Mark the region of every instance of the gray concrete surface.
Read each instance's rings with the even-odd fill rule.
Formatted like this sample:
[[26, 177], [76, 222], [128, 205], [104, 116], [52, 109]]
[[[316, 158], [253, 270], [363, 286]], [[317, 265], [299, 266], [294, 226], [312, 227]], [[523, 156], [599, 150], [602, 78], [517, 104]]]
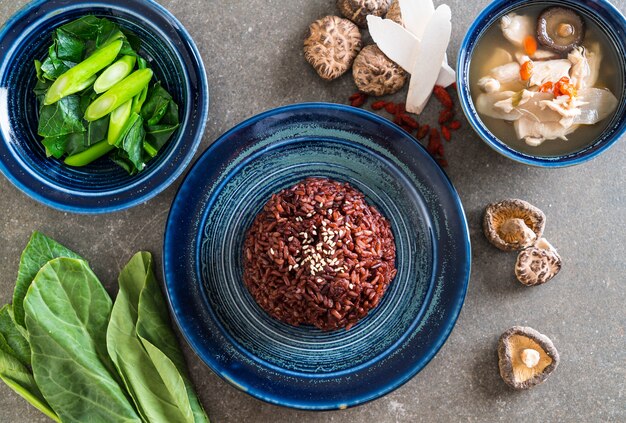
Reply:
[[[265, 404], [237, 390], [218, 378], [185, 346], [190, 371], [202, 401], [213, 422], [454, 422], [458, 421], [563, 422], [626, 421], [626, 282], [625, 278], [626, 144], [624, 139], [605, 154], [587, 164], [561, 170], [544, 170], [517, 164], [494, 153], [466, 125], [447, 146], [450, 165], [447, 170], [462, 199], [469, 221], [473, 250], [472, 272], [468, 295], [458, 323], [443, 349], [421, 373], [395, 392], [373, 402], [347, 411], [317, 413], [296, 411]], [[210, 120], [198, 155], [225, 131], [243, 119], [276, 106], [306, 101], [344, 102], [355, 89], [349, 75], [333, 83], [322, 82], [303, 59], [301, 41], [308, 24], [321, 16], [337, 13], [333, 0], [231, 0], [227, 1], [165, 0], [161, 2], [185, 24], [197, 43], [206, 63], [211, 93]], [[10, 301], [20, 253], [33, 230], [41, 230], [86, 256], [107, 287], [113, 287], [120, 267], [138, 249], [149, 249], [160, 258], [166, 216], [180, 180], [152, 201], [124, 212], [94, 217], [65, 214], [42, 206], [23, 195], [4, 178], [0, 180], [0, 304]], [[511, 197], [526, 199], [544, 210], [547, 216], [546, 236], [559, 250], [565, 262], [561, 274], [549, 284], [535, 288], [522, 287], [513, 276], [514, 255], [500, 252], [487, 243], [480, 229], [481, 213], [488, 202]], [[546, 383], [528, 392], [514, 392], [505, 386], [497, 373], [496, 339], [509, 325], [529, 325], [551, 337], [562, 356], [561, 366]], [[447, 0], [453, 11], [453, 37], [447, 54], [454, 61], [464, 32], [488, 0]], [[0, 422], [42, 422], [47, 419], [4, 385], [0, 383]], [[0, 0], [0, 25], [26, 1], [22, 0]], [[437, 107], [431, 106], [421, 120], [434, 122]], [[616, 0], [617, 7], [626, 12], [626, 0]]]

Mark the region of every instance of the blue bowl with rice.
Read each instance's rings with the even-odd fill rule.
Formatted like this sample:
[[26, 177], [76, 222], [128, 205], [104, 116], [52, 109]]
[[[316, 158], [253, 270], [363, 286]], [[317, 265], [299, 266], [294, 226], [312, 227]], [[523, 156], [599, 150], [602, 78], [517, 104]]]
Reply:
[[[176, 321], [192, 349], [217, 375], [250, 395], [273, 404], [308, 410], [342, 409], [373, 400], [404, 384], [430, 361], [445, 342], [459, 315], [469, 280], [470, 249], [467, 225], [458, 195], [441, 169], [417, 141], [388, 120], [363, 110], [335, 104], [315, 103], [282, 107], [251, 118], [224, 134], [199, 158], [185, 178], [172, 205], [165, 232], [163, 263], [167, 294]], [[397, 274], [375, 309], [351, 328], [323, 331], [311, 325], [292, 326], [273, 317], [255, 302], [244, 281], [244, 245], [248, 229], [271, 196], [309, 177], [325, 178], [351, 184], [389, 221], [395, 240]]]
[[[492, 148], [506, 157], [525, 164], [551, 168], [568, 166], [583, 163], [604, 152], [621, 138], [626, 131], [626, 19], [609, 1], [578, 1], [566, 0], [529, 3], [521, 0], [506, 1], [497, 0], [485, 8], [470, 27], [462, 43], [458, 58], [457, 84], [462, 109], [475, 132]], [[583, 40], [570, 44], [566, 34], [580, 33]], [[529, 34], [535, 38], [535, 48], [526, 41]], [[580, 28], [576, 16], [570, 26], [569, 19], [578, 15], [583, 22]], [[555, 29], [565, 31], [560, 36]]]

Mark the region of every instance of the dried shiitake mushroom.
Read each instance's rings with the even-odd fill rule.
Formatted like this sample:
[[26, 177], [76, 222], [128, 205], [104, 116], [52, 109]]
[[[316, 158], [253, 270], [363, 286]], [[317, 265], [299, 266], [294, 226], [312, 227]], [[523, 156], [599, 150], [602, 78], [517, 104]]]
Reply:
[[498, 248], [505, 251], [514, 251], [523, 249], [532, 246], [541, 236], [543, 232], [545, 224], [545, 215], [541, 210], [525, 201], [517, 199], [510, 199], [488, 205], [485, 211], [483, 222], [483, 228], [485, 235], [492, 244]]
[[349, 19], [360, 27], [364, 28], [368, 25], [366, 19], [367, 15], [384, 16], [387, 12], [391, 0], [338, 0], [337, 4], [343, 16]]
[[560, 271], [562, 264], [561, 258], [554, 247], [544, 238], [540, 238], [532, 247], [525, 249], [519, 253], [515, 268], [515, 273], [518, 280], [523, 284], [529, 286], [533, 286], [543, 284], [549, 281]]
[[381, 96], [395, 93], [403, 87], [407, 79], [406, 73], [401, 67], [391, 60], [375, 45], [370, 45], [363, 48], [354, 61], [353, 70], [353, 75], [355, 83], [360, 91], [375, 96]]
[[309, 32], [304, 42], [304, 54], [306, 59], [323, 79], [332, 80], [342, 75], [349, 69], [362, 46], [361, 34], [357, 26], [350, 21], [336, 16], [327, 16], [312, 23], [309, 27]]
[[500, 375], [505, 382], [514, 389], [528, 389], [541, 383], [557, 368], [559, 361], [559, 355], [551, 340], [546, 336], [529, 327], [514, 326], [503, 333], [499, 340], [498, 351]]
[[385, 17], [387, 19], [389, 19], [401, 25], [403, 25], [399, 0], [392, 0]]
[[549, 49], [561, 53], [565, 53], [570, 51], [575, 47], [581, 44], [584, 38], [585, 32], [585, 25], [581, 16], [572, 9], [564, 7], [555, 6], [544, 9], [538, 18], [537, 25], [537, 36], [540, 44]]

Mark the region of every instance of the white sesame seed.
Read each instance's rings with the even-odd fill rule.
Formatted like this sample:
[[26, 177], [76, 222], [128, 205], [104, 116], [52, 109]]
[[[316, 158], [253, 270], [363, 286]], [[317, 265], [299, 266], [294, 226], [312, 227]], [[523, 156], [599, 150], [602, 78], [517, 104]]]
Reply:
[[270, 248], [270, 253], [273, 255], [275, 255], [275, 250], [274, 252], [273, 248]]
[[290, 242], [292, 241], [294, 237], [292, 236], [291, 235], [288, 239], [289, 243]]

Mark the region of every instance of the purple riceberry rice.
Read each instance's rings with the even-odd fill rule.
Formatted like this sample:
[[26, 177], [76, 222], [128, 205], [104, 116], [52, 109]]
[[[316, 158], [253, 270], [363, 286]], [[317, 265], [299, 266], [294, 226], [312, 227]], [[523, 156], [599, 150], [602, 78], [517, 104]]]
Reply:
[[347, 183], [342, 183], [323, 178], [309, 178], [291, 187], [273, 195], [255, 219], [247, 233], [244, 245], [244, 282], [257, 303], [274, 318], [292, 325], [313, 325], [323, 330], [349, 329], [379, 303], [388, 286], [397, 273], [395, 266], [396, 248], [390, 224], [373, 206], [367, 204], [363, 194]]

